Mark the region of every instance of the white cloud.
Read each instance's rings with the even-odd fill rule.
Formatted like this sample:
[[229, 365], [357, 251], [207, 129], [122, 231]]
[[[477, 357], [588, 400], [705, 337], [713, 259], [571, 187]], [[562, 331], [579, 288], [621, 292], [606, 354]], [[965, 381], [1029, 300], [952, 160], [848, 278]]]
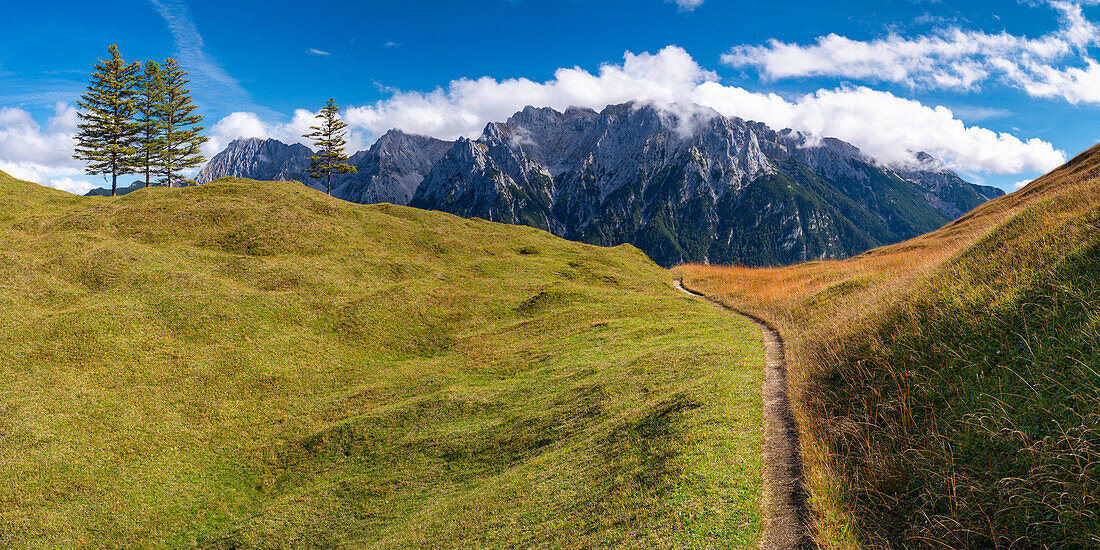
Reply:
[[241, 138], [258, 138], [265, 139], [272, 138], [289, 143], [304, 142], [300, 135], [306, 132], [295, 132], [291, 127], [305, 116], [313, 116], [309, 111], [302, 109], [296, 111], [291, 123], [281, 124], [270, 124], [263, 121], [253, 112], [234, 112], [224, 117], [211, 127], [209, 133], [209, 139], [203, 149], [204, 155], [209, 158], [226, 147], [231, 141]]
[[501, 121], [527, 105], [547, 106], [562, 110], [572, 105], [600, 109], [609, 104], [637, 100], [666, 105], [701, 104], [726, 115], [761, 121], [778, 130], [786, 127], [843, 139], [888, 162], [908, 161], [913, 151], [923, 150], [939, 157], [954, 169], [996, 173], [1050, 170], [1064, 162], [1064, 154], [1040, 139], [1023, 140], [976, 126], [967, 126], [945, 107], [928, 107], [918, 102], [862, 87], [825, 90], [790, 100], [775, 94], [756, 93], [719, 83], [716, 74], [698, 65], [685, 50], [671, 45], [655, 54], [625, 54], [622, 64], [604, 64], [595, 75], [579, 68], [558, 69], [553, 79], [541, 83], [525, 79], [497, 80], [490, 78], [453, 80], [447, 87], [427, 92], [396, 92], [389, 98], [370, 105], [348, 108], [345, 119], [355, 129], [377, 136], [391, 128], [448, 139], [478, 135], [488, 122]]
[[928, 88], [965, 90], [974, 89], [993, 78], [1038, 97], [1060, 97], [1071, 102], [1100, 102], [1100, 66], [1088, 56], [1087, 48], [1100, 44], [1100, 29], [1083, 15], [1081, 2], [1053, 0], [1045, 3], [1059, 12], [1060, 26], [1054, 32], [1035, 38], [1011, 34], [947, 28], [928, 35], [909, 38], [894, 34], [874, 40], [861, 41], [833, 34], [820, 37], [812, 44], [802, 45], [772, 40], [763, 45], [739, 45], [722, 56], [722, 63], [735, 68], [756, 68], [768, 79], [826, 76], [911, 85]]
[[682, 10], [688, 11], [692, 11], [696, 8], [703, 4], [705, 0], [665, 0], [671, 3], [675, 3]]
[[[91, 183], [83, 178], [64, 177], [54, 177], [50, 179], [48, 186], [69, 192], [78, 195], [83, 195], [94, 188], [99, 187], [99, 185]], [[120, 185], [124, 186], [129, 184], [120, 181]]]
[[[239, 138], [247, 138], [276, 139], [285, 143], [302, 143], [312, 148], [312, 143], [303, 135], [310, 132], [310, 126], [317, 123], [316, 114], [306, 109], [296, 109], [290, 121], [283, 123], [268, 123], [261, 120], [259, 116], [251, 112], [235, 112], [222, 118], [211, 127], [208, 134], [210, 138], [203, 148], [203, 154], [209, 159], [222, 150], [232, 141]], [[366, 148], [367, 144], [361, 131], [353, 130], [348, 137], [348, 150], [354, 151]]]
[[942, 159], [953, 169], [1003, 174], [1050, 170], [1065, 162], [1065, 155], [1047, 142], [1034, 138], [1025, 141], [1006, 133], [999, 133], [977, 126], [967, 126], [946, 107], [928, 107], [917, 101], [898, 97], [890, 93], [862, 87], [823, 90], [789, 101], [773, 94], [763, 95], [714, 83], [703, 83], [696, 96], [696, 101], [721, 112], [763, 122], [774, 128], [788, 127], [818, 135], [835, 137], [852, 143], [879, 160], [892, 163], [905, 163], [911, 159], [911, 152], [922, 150]]
[[[367, 137], [380, 135], [392, 127], [447, 139], [478, 135], [489, 121], [501, 121], [527, 105], [547, 106], [562, 110], [572, 105], [600, 109], [609, 104], [638, 100], [668, 107], [698, 104], [712, 108], [723, 114], [763, 122], [778, 130], [785, 127], [849, 141], [879, 159], [890, 162], [908, 161], [913, 151], [924, 150], [945, 160], [948, 166], [963, 171], [994, 173], [1019, 173], [1048, 170], [1064, 162], [1064, 154], [1040, 139], [1022, 140], [1007, 133], [997, 133], [978, 126], [967, 126], [945, 107], [932, 107], [888, 93], [864, 87], [825, 89], [794, 99], [721, 84], [716, 74], [700, 66], [685, 50], [671, 45], [655, 54], [625, 54], [622, 63], [602, 65], [595, 74], [576, 67], [559, 69], [552, 79], [541, 83], [527, 79], [462, 79], [430, 92], [394, 92], [390, 98], [369, 105], [347, 108], [344, 114], [352, 129], [349, 150], [366, 148]], [[0, 107], [0, 169], [22, 178], [78, 192], [89, 188], [80, 163], [71, 158], [77, 121], [76, 109], [59, 102], [44, 129], [25, 110]], [[303, 135], [315, 121], [315, 112], [298, 108], [288, 122], [270, 123], [251, 111], [234, 112], [215, 123], [208, 132], [211, 138], [203, 150], [208, 159], [238, 137], [270, 138], [308, 144]]]
[[77, 111], [73, 106], [63, 102], [55, 103], [53, 114], [44, 129], [36, 123], [29, 113], [21, 109], [8, 107], [0, 107], [0, 169], [14, 177], [76, 193], [83, 193], [95, 186], [85, 181], [87, 177], [83, 175], [83, 165], [72, 157], [74, 146], [73, 138], [77, 128]]
[[[58, 176], [59, 169], [55, 166], [48, 166], [30, 162], [11, 162], [0, 159], [0, 170], [18, 179], [34, 182], [44, 186], [56, 188], [76, 194], [83, 194], [99, 185], [89, 182], [86, 176], [75, 173], [68, 176]], [[59, 172], [72, 172], [63, 169]]]
[[71, 157], [73, 150], [73, 137], [76, 133], [77, 121], [77, 113], [75, 107], [63, 102], [55, 103], [53, 114], [45, 131], [35, 122], [29, 113], [21, 109], [8, 107], [0, 107], [0, 159], [11, 161], [32, 162], [44, 165], [59, 165], [79, 168], [80, 164]]
[[306, 52], [313, 55], [322, 56], [331, 56], [330, 52], [313, 48], [308, 48]]
[[700, 82], [717, 80], [716, 74], [699, 66], [685, 50], [671, 45], [656, 54], [643, 53], [637, 55], [627, 52], [622, 64], [604, 64], [595, 75], [578, 67], [557, 69], [553, 79], [542, 83], [523, 78], [498, 81], [488, 77], [454, 80], [446, 87], [427, 92], [396, 92], [389, 98], [372, 105], [348, 108], [344, 118], [351, 125], [377, 135], [391, 128], [448, 139], [479, 134], [487, 122], [503, 120], [527, 105], [555, 107], [560, 110], [572, 105], [593, 108], [634, 100], [674, 103], [688, 100]]
[[213, 140], [220, 136], [231, 136], [234, 138], [249, 138], [253, 137], [266, 138], [270, 136], [267, 127], [259, 118], [256, 114], [249, 112], [235, 112], [224, 117], [211, 128]]
[[1035, 180], [1033, 179], [1025, 179], [1014, 183], [1013, 188], [1017, 190], [1021, 189], [1029, 184]]
[[957, 105], [950, 108], [955, 116], [964, 120], [975, 121], [980, 121], [990, 119], [1008, 117], [1014, 114], [1012, 111], [1004, 109], [966, 105]]

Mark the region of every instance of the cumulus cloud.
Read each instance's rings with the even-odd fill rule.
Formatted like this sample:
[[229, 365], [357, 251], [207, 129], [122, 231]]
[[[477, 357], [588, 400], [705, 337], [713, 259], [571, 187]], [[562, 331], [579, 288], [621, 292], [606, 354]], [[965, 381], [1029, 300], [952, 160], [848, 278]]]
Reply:
[[[203, 153], [208, 159], [222, 150], [235, 139], [246, 138], [276, 139], [285, 143], [300, 143], [312, 147], [311, 140], [302, 136], [310, 132], [310, 126], [317, 124], [316, 113], [305, 109], [296, 109], [290, 121], [281, 123], [269, 123], [262, 120], [257, 114], [250, 112], [234, 112], [222, 118], [209, 129], [209, 141], [203, 146]], [[366, 148], [367, 144], [361, 131], [352, 130], [348, 137], [348, 149], [354, 151]]]
[[1025, 141], [1006, 133], [999, 133], [977, 126], [967, 126], [946, 107], [928, 107], [917, 101], [898, 97], [890, 93], [862, 87], [823, 90], [789, 101], [773, 94], [763, 95], [715, 83], [703, 83], [699, 88], [696, 98], [698, 103], [709, 106], [727, 115], [734, 115], [763, 122], [775, 128], [789, 127], [816, 135], [836, 137], [854, 144], [875, 158], [890, 163], [911, 163], [913, 152], [922, 150], [942, 159], [953, 169], [1003, 174], [1050, 170], [1065, 162], [1065, 155], [1047, 142], [1034, 138]]
[[[365, 149], [370, 137], [377, 137], [391, 128], [448, 139], [479, 135], [486, 123], [503, 120], [526, 105], [547, 106], [562, 110], [570, 106], [600, 109], [609, 104], [638, 100], [668, 107], [697, 104], [709, 107], [724, 115], [760, 121], [776, 129], [788, 127], [822, 136], [833, 136], [850, 142], [885, 162], [909, 161], [914, 151], [924, 150], [943, 159], [952, 168], [971, 172], [1014, 173], [1049, 170], [1064, 162], [1064, 154], [1047, 142], [1037, 139], [1024, 140], [977, 126], [967, 126], [945, 107], [934, 107], [862, 86], [825, 90], [792, 99], [720, 84], [716, 74], [700, 66], [682, 49], [671, 45], [655, 54], [625, 54], [622, 64], [603, 64], [595, 74], [576, 67], [559, 69], [552, 79], [541, 83], [526, 79], [463, 79], [429, 92], [394, 92], [391, 97], [372, 104], [345, 109], [345, 119], [351, 126], [349, 150]], [[71, 158], [77, 121], [76, 108], [59, 102], [44, 129], [25, 111], [15, 108], [0, 108], [0, 169], [18, 177], [76, 192], [83, 192], [92, 186], [84, 182], [81, 164]], [[303, 136], [315, 122], [315, 112], [298, 108], [289, 121], [272, 123], [253, 112], [232, 112], [210, 127], [203, 152], [209, 159], [236, 138], [255, 137], [310, 144]]]
[[18, 108], [0, 107], [0, 169], [14, 177], [81, 194], [95, 186], [82, 179], [83, 168], [80, 162], [72, 158], [78, 120], [76, 108], [64, 102], [55, 103], [53, 115], [49, 118], [46, 128], [42, 128], [27, 111]]
[[0, 109], [0, 158], [48, 164], [77, 165], [71, 157], [73, 146], [72, 138], [75, 134], [78, 120], [76, 108], [66, 103], [60, 102], [55, 104], [53, 113], [44, 132], [27, 111], [18, 108], [4, 107]]
[[1045, 3], [1059, 13], [1059, 28], [1048, 34], [1034, 38], [1006, 33], [990, 33], [951, 27], [924, 36], [906, 37], [895, 34], [865, 42], [834, 34], [819, 37], [813, 44], [803, 45], [772, 40], [763, 45], [738, 45], [722, 56], [722, 63], [735, 68], [756, 68], [767, 80], [822, 76], [911, 85], [928, 88], [964, 90], [976, 89], [983, 83], [994, 79], [1038, 97], [1058, 97], [1071, 102], [1100, 102], [1100, 65], [1088, 56], [1088, 48], [1100, 44], [1100, 29], [1083, 15], [1081, 2], [1053, 0]]
[[[763, 122], [776, 129], [789, 128], [848, 141], [885, 162], [908, 162], [915, 151], [926, 151], [941, 158], [953, 169], [993, 173], [1014, 173], [1049, 170], [1064, 162], [1064, 154], [1040, 139], [1023, 140], [1006, 133], [997, 133], [978, 126], [967, 126], [945, 107], [934, 107], [861, 86], [828, 90], [790, 99], [774, 94], [758, 93], [720, 83], [716, 74], [700, 66], [685, 50], [671, 45], [656, 53], [626, 54], [621, 64], [605, 64], [594, 74], [576, 67], [559, 69], [551, 80], [539, 83], [528, 79], [464, 79], [452, 81], [448, 86], [427, 92], [395, 91], [392, 96], [373, 104], [346, 109], [345, 119], [360, 135], [378, 136], [391, 128], [447, 139], [478, 136], [487, 122], [503, 120], [527, 105], [554, 107], [559, 110], [572, 106], [600, 109], [609, 104], [637, 100], [666, 106], [700, 104], [723, 114]], [[253, 115], [237, 112], [213, 127], [220, 145], [237, 136], [280, 137], [303, 142], [282, 125], [266, 126]]]
[[[47, 186], [62, 190], [77, 195], [83, 195], [92, 189], [101, 186], [92, 183], [86, 179], [77, 178], [66, 176], [54, 176], [48, 180]], [[120, 181], [121, 186], [128, 185], [127, 183]], [[105, 181], [103, 187], [110, 187]]]
[[233, 140], [243, 138], [259, 138], [264, 139], [273, 138], [288, 143], [307, 143], [302, 135], [306, 133], [312, 121], [314, 114], [305, 109], [297, 109], [290, 122], [284, 123], [269, 123], [262, 121], [258, 115], [252, 112], [234, 112], [222, 118], [209, 129], [209, 141], [203, 147], [204, 155], [209, 158], [226, 147]]
[[547, 106], [561, 110], [571, 106], [598, 108], [611, 104], [635, 100], [669, 103], [683, 102], [690, 97], [700, 82], [717, 80], [716, 74], [699, 66], [686, 51], [672, 45], [655, 54], [626, 52], [623, 64], [603, 64], [595, 75], [578, 67], [558, 69], [551, 81], [537, 82], [524, 78], [497, 80], [488, 77], [454, 80], [446, 87], [427, 92], [396, 92], [389, 98], [372, 105], [348, 108], [344, 118], [350, 125], [367, 130], [376, 136], [390, 128], [449, 139], [477, 135], [488, 122], [503, 120], [526, 105]]
[[94, 188], [100, 186], [90, 182], [77, 171], [69, 170], [61, 170], [71, 174], [67, 176], [58, 175], [58, 168], [54, 166], [49, 166], [27, 161], [15, 162], [0, 160], [0, 170], [18, 179], [34, 182], [44, 186], [56, 188], [75, 194], [81, 195]]

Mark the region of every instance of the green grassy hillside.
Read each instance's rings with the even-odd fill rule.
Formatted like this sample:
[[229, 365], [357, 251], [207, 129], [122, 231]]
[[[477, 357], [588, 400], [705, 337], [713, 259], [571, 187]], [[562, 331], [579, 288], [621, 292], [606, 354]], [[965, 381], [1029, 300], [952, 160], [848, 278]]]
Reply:
[[791, 338], [798, 381], [798, 407], [806, 430], [812, 497], [818, 517], [817, 535], [822, 547], [923, 548], [1100, 548], [1100, 145], [1016, 193], [992, 201], [967, 216], [929, 235], [841, 262], [819, 262], [777, 270], [714, 269], [701, 266], [685, 267], [690, 283], [779, 320]]
[[120, 198], [74, 197], [0, 174], [0, 545], [6, 548], [111, 547], [275, 548], [754, 547], [759, 531], [762, 352], [755, 327], [673, 291], [668, 275], [633, 247], [599, 248], [561, 240], [537, 230], [388, 205], [352, 206], [296, 184], [231, 180], [185, 189], [145, 188]]

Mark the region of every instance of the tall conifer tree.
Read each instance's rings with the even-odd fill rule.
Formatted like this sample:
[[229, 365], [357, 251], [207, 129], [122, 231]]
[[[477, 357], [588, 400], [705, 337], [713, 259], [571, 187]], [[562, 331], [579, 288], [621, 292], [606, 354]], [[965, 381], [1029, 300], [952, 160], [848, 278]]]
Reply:
[[166, 186], [173, 187], [183, 180], [181, 171], [199, 166], [206, 160], [201, 154], [201, 146], [209, 139], [200, 133], [204, 128], [198, 125], [204, 118], [197, 113], [193, 113], [197, 106], [192, 103], [191, 92], [185, 86], [190, 82], [185, 71], [181, 68], [176, 60], [168, 58], [161, 69], [164, 83], [164, 100], [161, 106], [160, 113], [163, 135], [163, 145], [159, 160], [161, 180]]
[[310, 158], [310, 167], [305, 171], [314, 179], [326, 178], [326, 192], [331, 195], [331, 176], [335, 173], [354, 173], [358, 170], [345, 162], [348, 158], [344, 151], [347, 124], [339, 118], [339, 108], [334, 99], [330, 98], [324, 108], [316, 115], [320, 122], [317, 126], [310, 126], [311, 132], [302, 136], [312, 139], [318, 154]]
[[165, 135], [161, 112], [165, 103], [165, 87], [164, 76], [159, 65], [150, 59], [146, 63], [137, 88], [136, 115], [140, 129], [137, 139], [137, 154], [140, 168], [144, 174], [146, 188], [150, 185], [151, 176], [158, 173], [165, 146]]
[[137, 151], [135, 141], [139, 132], [139, 126], [134, 119], [136, 87], [140, 68], [139, 64], [126, 64], [115, 45], [109, 47], [111, 60], [100, 60], [96, 63], [89, 86], [78, 103], [80, 109], [76, 148], [73, 157], [86, 162], [85, 171], [89, 174], [111, 174], [111, 196], [116, 195], [118, 175], [131, 173], [136, 165]]

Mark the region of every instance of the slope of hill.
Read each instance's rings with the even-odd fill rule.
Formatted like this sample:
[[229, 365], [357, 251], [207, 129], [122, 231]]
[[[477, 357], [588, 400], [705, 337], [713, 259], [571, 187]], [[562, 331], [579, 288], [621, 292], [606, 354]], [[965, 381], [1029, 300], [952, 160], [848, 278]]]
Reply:
[[0, 546], [7, 548], [115, 547], [308, 548], [716, 547], [753, 548], [760, 531], [762, 353], [756, 328], [672, 289], [669, 276], [633, 247], [601, 248], [565, 241], [538, 230], [389, 205], [357, 206], [294, 184], [229, 179], [182, 189], [146, 188], [118, 198], [80, 198], [0, 174], [0, 452]]
[[[845, 257], [935, 229], [1001, 192], [997, 189], [969, 184], [922, 152], [906, 167], [886, 167], [843, 141], [773, 130], [762, 124], [724, 116], [700, 106], [685, 114], [633, 103], [609, 106], [602, 111], [572, 108], [564, 112], [528, 107], [501, 123], [490, 123], [479, 138], [447, 142], [391, 131], [369, 150], [353, 156], [362, 174], [340, 178], [333, 195], [356, 202], [387, 201], [507, 223], [530, 225], [573, 240], [600, 245], [635, 244], [662, 266], [687, 261], [757, 265], [787, 264], [812, 259]], [[225, 176], [267, 175], [272, 171], [247, 153], [246, 142], [235, 142], [204, 169], [199, 181]]]
[[807, 435], [805, 448], [819, 541], [823, 547], [970, 548], [1100, 548], [1100, 267], [1100, 145], [1013, 194], [992, 201], [936, 232], [843, 261], [816, 262], [780, 269], [755, 269], [683, 266], [685, 284], [778, 321], [790, 341], [799, 413]]

